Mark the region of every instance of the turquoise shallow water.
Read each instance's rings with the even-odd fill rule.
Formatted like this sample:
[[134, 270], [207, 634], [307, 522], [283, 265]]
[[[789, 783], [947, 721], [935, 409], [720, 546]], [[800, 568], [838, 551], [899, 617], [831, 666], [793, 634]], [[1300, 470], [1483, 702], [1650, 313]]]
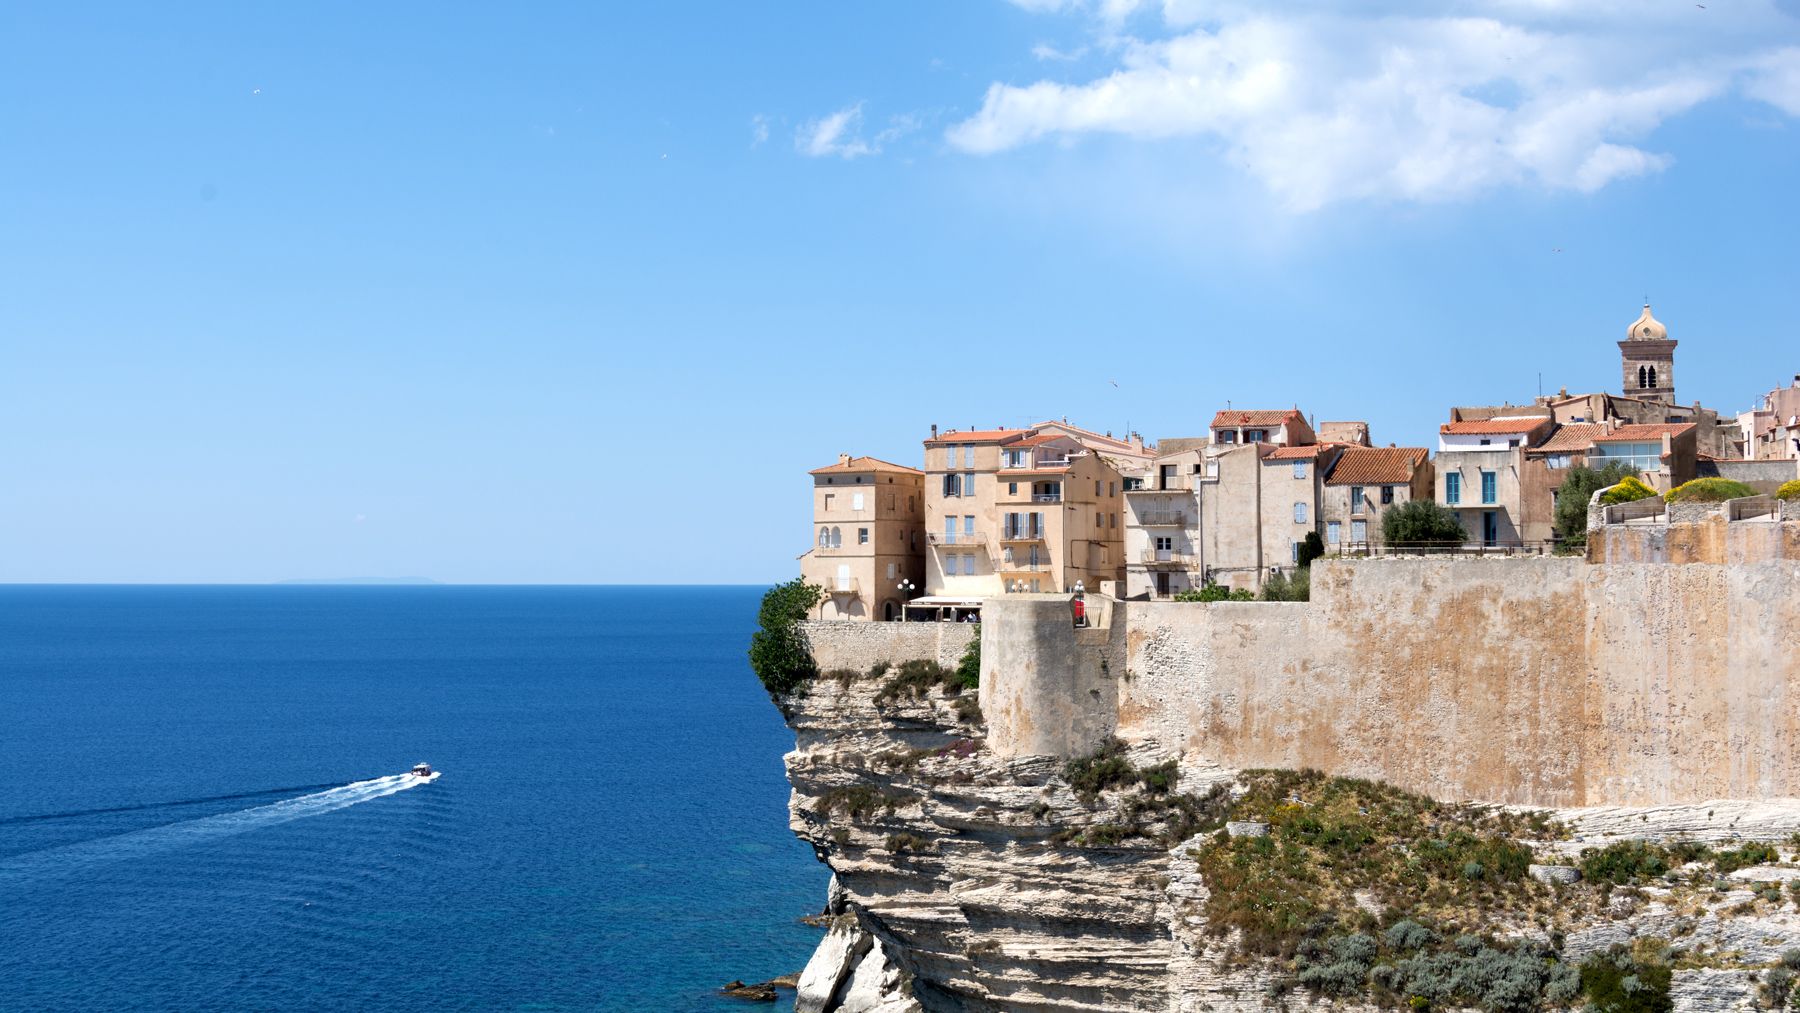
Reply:
[[[793, 741], [743, 661], [760, 590], [748, 588], [0, 587], [0, 1009], [741, 1010], [711, 991], [734, 976], [756, 981], [800, 968], [818, 936], [795, 919], [822, 903], [827, 873], [786, 829], [782, 754]], [[444, 773], [428, 785], [397, 776], [423, 759]]]

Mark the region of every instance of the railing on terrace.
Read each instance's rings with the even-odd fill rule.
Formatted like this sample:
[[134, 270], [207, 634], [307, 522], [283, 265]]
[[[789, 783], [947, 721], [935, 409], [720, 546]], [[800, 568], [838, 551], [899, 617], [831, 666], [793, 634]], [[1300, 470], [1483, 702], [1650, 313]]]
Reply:
[[1185, 512], [1175, 511], [1161, 511], [1159, 512], [1141, 512], [1136, 515], [1140, 527], [1188, 527], [1188, 516]]
[[1031, 502], [1042, 503], [1057, 503], [1063, 500], [1062, 494], [1058, 493], [1034, 493], [1031, 497]]
[[1046, 540], [1046, 534], [1044, 530], [1017, 529], [1004, 531], [1001, 540], [1005, 542], [1038, 542]]
[[980, 546], [985, 544], [985, 535], [980, 531], [973, 532], [960, 531], [956, 532], [938, 532], [934, 531], [927, 534], [928, 543], [934, 546]]
[[1628, 521], [1660, 516], [1666, 519], [1667, 506], [1661, 496], [1652, 496], [1642, 499], [1603, 507], [1603, 522], [1607, 524], [1622, 524]]
[[997, 568], [1000, 573], [1039, 573], [1051, 571], [1052, 567], [1049, 562], [1003, 562]]
[[1737, 521], [1766, 516], [1779, 521], [1781, 514], [1780, 502], [1767, 495], [1728, 500], [1726, 504], [1727, 521]]
[[1138, 487], [1123, 490], [1128, 493], [1142, 493], [1192, 491], [1191, 475], [1177, 474], [1169, 476], [1146, 476]]
[[827, 577], [824, 583], [827, 591], [833, 595], [860, 596], [860, 584], [858, 578]]
[[1660, 452], [1651, 454], [1588, 454], [1588, 466], [1597, 470], [1616, 463], [1624, 464], [1639, 472], [1657, 472], [1663, 467]]
[[1156, 566], [1170, 566], [1191, 567], [1195, 561], [1192, 554], [1171, 550], [1145, 549], [1140, 554], [1139, 561], [1147, 565]]
[[1542, 556], [1555, 554], [1560, 544], [1553, 540], [1530, 541], [1508, 540], [1497, 540], [1493, 542], [1475, 542], [1456, 544], [1406, 542], [1402, 543], [1346, 542], [1328, 548], [1327, 555], [1336, 558], [1452, 555], [1461, 556]]

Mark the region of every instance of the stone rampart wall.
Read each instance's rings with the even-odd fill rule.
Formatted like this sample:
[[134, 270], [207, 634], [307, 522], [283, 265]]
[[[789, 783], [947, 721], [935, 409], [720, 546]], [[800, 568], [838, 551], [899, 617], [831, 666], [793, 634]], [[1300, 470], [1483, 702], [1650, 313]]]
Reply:
[[881, 660], [896, 664], [913, 659], [933, 659], [946, 666], [955, 666], [980, 629], [979, 625], [935, 622], [884, 622], [812, 620], [797, 624], [820, 671], [848, 668], [866, 672]]
[[1538, 805], [1656, 804], [1733, 797], [1800, 796], [1800, 690], [1800, 596], [1800, 560], [1778, 559], [1743, 565], [1588, 564], [1578, 559], [1466, 559], [1321, 561], [1314, 566], [1311, 603], [1119, 603], [1105, 647], [1083, 656], [1066, 625], [1031, 602], [989, 603], [982, 690], [990, 747], [1005, 755], [1081, 755], [1114, 734], [1231, 767], [1304, 767], [1382, 779], [1439, 797]]

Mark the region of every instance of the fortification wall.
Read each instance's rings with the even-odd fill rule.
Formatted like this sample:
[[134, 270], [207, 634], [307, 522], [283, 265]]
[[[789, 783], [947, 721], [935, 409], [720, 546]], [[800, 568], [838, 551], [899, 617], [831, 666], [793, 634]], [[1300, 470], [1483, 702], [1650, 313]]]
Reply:
[[990, 603], [981, 692], [991, 748], [1004, 755], [1081, 755], [1112, 734], [1231, 767], [1313, 767], [1340, 774], [1378, 778], [1440, 797], [1538, 805], [1656, 804], [1726, 797], [1800, 796], [1800, 759], [1791, 752], [1800, 723], [1800, 619], [1800, 563], [1788, 558], [1743, 565], [1587, 564], [1577, 559], [1384, 560], [1315, 563], [1311, 603], [1121, 603], [1106, 634], [1106, 667], [1080, 653], [1066, 622], [1037, 602]]
[[871, 622], [844, 620], [809, 620], [797, 624], [819, 669], [824, 672], [843, 667], [865, 672], [879, 662], [897, 663], [917, 659], [932, 659], [946, 666], [955, 666], [980, 630], [978, 625], [935, 622]]

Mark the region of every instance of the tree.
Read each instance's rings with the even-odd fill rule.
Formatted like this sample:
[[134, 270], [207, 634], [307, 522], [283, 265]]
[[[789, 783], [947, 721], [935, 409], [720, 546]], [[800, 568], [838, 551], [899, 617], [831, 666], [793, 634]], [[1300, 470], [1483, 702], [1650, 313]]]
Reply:
[[1209, 582], [1199, 589], [1189, 588], [1181, 590], [1174, 595], [1174, 600], [1180, 602], [1197, 602], [1208, 603], [1220, 601], [1252, 601], [1255, 596], [1250, 590], [1230, 590], [1216, 583]]
[[1657, 494], [1654, 489], [1644, 483], [1634, 475], [1628, 475], [1602, 493], [1598, 501], [1600, 505], [1609, 506], [1655, 497]]
[[1435, 502], [1426, 500], [1413, 500], [1384, 512], [1382, 523], [1383, 540], [1390, 546], [1455, 546], [1463, 544], [1468, 536], [1455, 512]]
[[1302, 566], [1295, 569], [1291, 576], [1280, 572], [1274, 573], [1264, 581], [1261, 597], [1262, 601], [1310, 601], [1310, 567]]
[[1635, 472], [1624, 463], [1615, 462], [1597, 470], [1581, 466], [1571, 468], [1558, 491], [1554, 515], [1554, 527], [1565, 549], [1573, 551], [1585, 548], [1588, 505], [1595, 491], [1615, 485], [1627, 477], [1635, 477]]
[[824, 588], [806, 582], [803, 577], [772, 587], [763, 597], [759, 612], [759, 629], [752, 634], [749, 656], [751, 666], [772, 697], [792, 691], [805, 681], [817, 675], [817, 667], [796, 625], [807, 617], [826, 595]]
[[1302, 545], [1298, 552], [1297, 564], [1301, 569], [1310, 568], [1312, 561], [1325, 555], [1326, 549], [1321, 537], [1315, 530], [1306, 534]]

